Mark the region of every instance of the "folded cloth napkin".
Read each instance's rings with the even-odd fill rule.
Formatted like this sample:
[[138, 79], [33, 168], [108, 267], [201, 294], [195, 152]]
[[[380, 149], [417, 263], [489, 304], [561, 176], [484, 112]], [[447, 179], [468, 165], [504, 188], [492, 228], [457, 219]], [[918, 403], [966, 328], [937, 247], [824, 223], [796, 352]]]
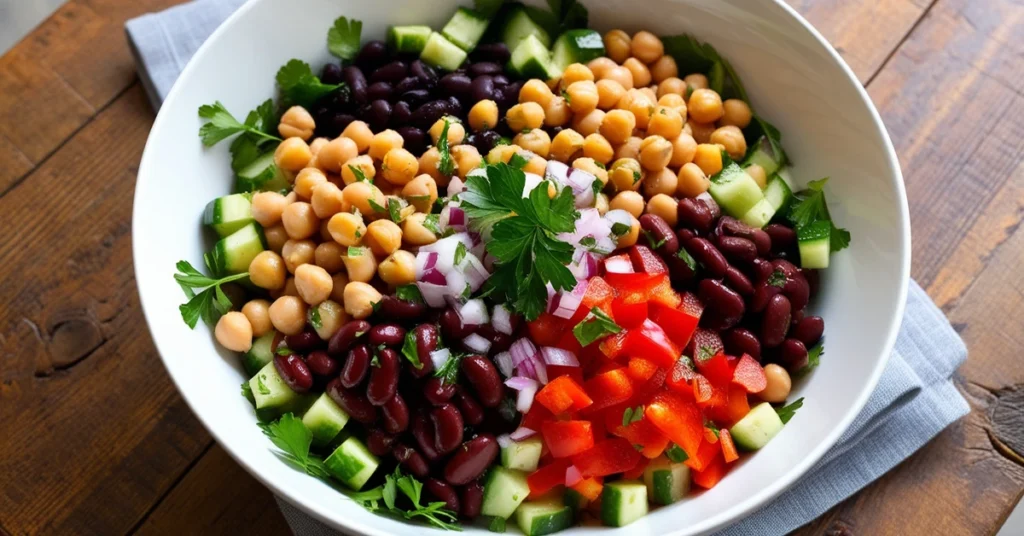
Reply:
[[[861, 413], [834, 447], [794, 486], [767, 505], [721, 532], [730, 535], [758, 535], [786, 533], [812, 520], [882, 475], [925, 444], [940, 431], [969, 411], [969, 406], [950, 380], [952, 374], [966, 358], [966, 348], [947, 320], [921, 288], [912, 280], [901, 329], [890, 359], [878, 386]], [[137, 61], [139, 74], [150, 93], [155, 109], [163, 101], [177, 76], [195, 51], [215, 28], [245, 0], [199, 0], [155, 14], [149, 14], [129, 21], [126, 26], [129, 41]], [[278, 500], [282, 512], [295, 533], [301, 536], [338, 534], [284, 501]]]

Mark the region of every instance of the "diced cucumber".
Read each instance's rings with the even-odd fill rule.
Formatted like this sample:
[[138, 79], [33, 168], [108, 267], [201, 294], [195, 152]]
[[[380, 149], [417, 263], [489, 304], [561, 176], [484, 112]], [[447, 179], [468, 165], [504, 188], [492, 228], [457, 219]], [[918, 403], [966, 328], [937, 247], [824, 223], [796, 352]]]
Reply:
[[506, 518], [510, 517], [531, 492], [524, 472], [496, 466], [491, 468], [484, 482], [484, 494], [481, 506], [481, 515]]
[[520, 505], [515, 512], [517, 524], [522, 532], [527, 536], [541, 536], [561, 531], [571, 527], [574, 520], [571, 508], [557, 500], [553, 501], [536, 501], [526, 502]]
[[247, 166], [238, 172], [236, 182], [235, 190], [239, 192], [264, 191], [278, 191], [290, 189], [290, 184], [284, 172], [277, 167], [274, 162], [274, 150], [260, 156]]
[[530, 472], [537, 470], [542, 449], [542, 442], [540, 438], [535, 436], [521, 441], [512, 441], [508, 447], [502, 448], [501, 453], [501, 463], [505, 468]]
[[248, 375], [253, 375], [273, 360], [273, 352], [272, 348], [274, 338], [277, 332], [273, 330], [256, 339], [253, 343], [249, 351], [242, 355], [242, 365]]
[[517, 47], [513, 49], [510, 61], [510, 66], [513, 71], [522, 77], [537, 78], [544, 80], [559, 77], [562, 73], [553, 65], [550, 52], [537, 36], [531, 35], [522, 40]]
[[441, 32], [447, 39], [458, 46], [463, 50], [468, 52], [475, 48], [488, 27], [490, 21], [475, 10], [460, 7], [444, 27]]
[[251, 222], [228, 236], [219, 240], [206, 256], [208, 266], [218, 275], [236, 274], [248, 271], [249, 265], [254, 257], [265, 249], [266, 245], [262, 230], [255, 222]]
[[808, 269], [823, 269], [829, 267], [830, 250], [831, 222], [822, 220], [813, 223], [799, 230], [797, 235], [801, 267]]
[[406, 26], [391, 26], [388, 31], [387, 36], [387, 42], [390, 48], [399, 53], [420, 54], [433, 31], [429, 26], [421, 25], [408, 25]]
[[509, 50], [515, 50], [522, 40], [532, 35], [536, 37], [545, 48], [550, 47], [551, 41], [550, 37], [546, 31], [529, 17], [524, 9], [520, 7], [511, 12], [505, 22], [502, 39]]
[[368, 451], [367, 447], [356, 437], [350, 437], [343, 442], [329, 457], [324, 460], [324, 464], [328, 472], [335, 478], [354, 490], [359, 490], [371, 477], [379, 464], [379, 460], [375, 455]]
[[243, 226], [253, 221], [250, 196], [239, 193], [216, 198], [206, 206], [203, 216], [203, 223], [211, 227], [221, 237], [228, 236]]
[[590, 501], [583, 495], [573, 489], [570, 488], [565, 490], [564, 495], [564, 503], [571, 508], [574, 514], [578, 516], [584, 509], [586, 509]]
[[459, 68], [466, 59], [467, 53], [456, 45], [437, 32], [433, 32], [428, 39], [421, 53], [420, 58], [425, 62], [433, 66], [441, 68], [449, 71], [453, 71]]
[[740, 448], [746, 450], [757, 450], [766, 444], [782, 429], [784, 425], [773, 407], [766, 401], [753, 408], [738, 422], [730, 428], [730, 433], [736, 445]]
[[775, 214], [775, 210], [771, 203], [766, 199], [762, 199], [752, 207], [739, 219], [751, 227], [760, 228], [764, 227], [772, 218]]
[[781, 162], [781, 155], [776, 154], [770, 139], [766, 136], [762, 136], [755, 144], [744, 162], [744, 166], [755, 164], [759, 165], [764, 169], [767, 176], [770, 176], [779, 169]]
[[782, 211], [787, 209], [792, 198], [792, 183], [790, 179], [788, 169], [783, 168], [771, 176], [764, 191], [764, 197], [772, 206], [777, 214], [782, 214]]
[[643, 478], [652, 503], [666, 505], [679, 501], [690, 489], [690, 472], [689, 467], [682, 463], [671, 463], [666, 457], [660, 457], [651, 462], [645, 469]]
[[[257, 372], [249, 381], [250, 388], [252, 392], [257, 410], [275, 410], [279, 413], [284, 413], [300, 399], [299, 394], [294, 391], [287, 385], [279, 374], [274, 364], [270, 362]], [[272, 411], [263, 411], [264, 414], [272, 414]]]
[[621, 480], [605, 484], [602, 492], [601, 517], [602, 523], [608, 526], [619, 527], [624, 526], [648, 514], [647, 488], [642, 482], [631, 480]]
[[322, 393], [302, 417], [303, 424], [312, 432], [314, 446], [322, 446], [331, 442], [345, 426], [349, 419], [349, 415], [333, 401], [327, 393]]
[[588, 29], [575, 29], [566, 31], [556, 40], [552, 50], [552, 56], [554, 67], [563, 72], [568, 65], [575, 63], [587, 64], [591, 60], [605, 55], [605, 49], [601, 35], [596, 31]]
[[755, 205], [764, 198], [761, 190], [756, 181], [751, 177], [736, 163], [731, 163], [713, 177], [710, 182], [709, 193], [725, 212], [736, 218], [741, 218]]

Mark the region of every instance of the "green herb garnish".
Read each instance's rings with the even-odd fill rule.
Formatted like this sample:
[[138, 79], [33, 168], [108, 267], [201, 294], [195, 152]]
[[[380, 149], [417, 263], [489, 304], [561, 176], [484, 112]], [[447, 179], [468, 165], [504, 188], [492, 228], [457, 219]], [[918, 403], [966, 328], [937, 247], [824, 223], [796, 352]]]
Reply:
[[357, 182], [366, 181], [372, 183], [372, 180], [368, 179], [362, 169], [358, 166], [349, 164], [348, 167], [350, 171], [351, 171]]
[[795, 374], [796, 377], [801, 377], [805, 375], [815, 368], [820, 365], [820, 358], [824, 353], [824, 349], [823, 342], [819, 342], [816, 346], [812, 347], [808, 352], [808, 360], [807, 364], [800, 368]]
[[418, 353], [418, 348], [415, 334], [413, 330], [409, 330], [406, 334], [401, 353], [416, 369], [423, 369], [423, 364]]
[[454, 352], [451, 352], [447, 361], [443, 364], [441, 368], [435, 371], [434, 376], [440, 378], [442, 385], [453, 385], [457, 382], [461, 361], [463, 356]]
[[343, 87], [342, 85], [323, 84], [312, 71], [308, 64], [298, 59], [293, 59], [280, 68], [276, 76], [276, 80], [281, 94], [281, 105], [285, 108], [295, 105], [299, 105], [309, 108], [318, 100]]
[[500, 533], [504, 533], [506, 530], [506, 519], [498, 516], [496, 516], [491, 518], [491, 520], [488, 525], [488, 530], [492, 532]]
[[317, 330], [322, 329], [323, 326], [321, 317], [318, 306], [314, 306], [309, 309], [308, 316], [308, 320], [311, 325]]
[[438, 170], [442, 175], [451, 176], [455, 170], [455, 163], [452, 157], [449, 146], [448, 134], [450, 125], [450, 120], [446, 117], [444, 120], [444, 125], [437, 142], [437, 148], [440, 154], [440, 159], [438, 165]]
[[267, 424], [259, 424], [265, 435], [283, 452], [277, 454], [293, 465], [303, 470], [310, 475], [323, 480], [330, 480], [330, 475], [324, 465], [323, 460], [309, 452], [312, 441], [312, 433], [302, 422], [299, 418], [290, 413], [286, 413], [278, 421]]
[[453, 261], [456, 266], [460, 265], [465, 258], [468, 251], [464, 243], [463, 242], [459, 242], [456, 247]]
[[583, 346], [587, 346], [595, 341], [608, 335], [619, 333], [623, 329], [613, 321], [606, 313], [597, 307], [593, 307], [585, 318], [573, 328], [573, 333], [578, 341]]
[[622, 420], [622, 426], [624, 427], [634, 422], [636, 422], [642, 419], [644, 415], [644, 405], [640, 405], [635, 408], [628, 407], [624, 410]]
[[789, 422], [795, 414], [797, 410], [803, 406], [803, 398], [801, 397], [792, 403], [780, 408], [776, 408], [776, 411], [780, 419], [785, 424]]
[[[446, 503], [438, 501], [422, 505], [422, 483], [410, 475], [403, 474], [400, 467], [396, 467], [393, 473], [385, 476], [385, 484], [361, 492], [348, 494], [350, 498], [359, 503], [368, 510], [375, 511], [382, 509], [379, 501], [383, 501], [387, 513], [410, 520], [418, 518], [422, 518], [435, 527], [447, 530], [461, 531], [461, 527], [457, 523], [457, 514], [445, 508]], [[399, 492], [407, 499], [411, 506], [407, 508], [398, 502]]]
[[696, 273], [698, 268], [697, 261], [683, 248], [681, 246], [679, 250], [676, 254], [676, 256], [683, 260], [690, 270]]
[[688, 458], [687, 453], [680, 447], [676, 443], [671, 443], [665, 452], [666, 457], [674, 463], [681, 463], [685, 462]]
[[361, 21], [353, 19], [350, 20], [343, 16], [335, 20], [333, 25], [328, 31], [327, 40], [329, 53], [343, 60], [353, 60], [359, 52], [362, 25]]
[[402, 285], [396, 288], [396, 297], [401, 300], [418, 303], [423, 303], [423, 298], [421, 293], [415, 284], [405, 284], [407, 285]]
[[[276, 141], [282, 141], [279, 137], [267, 133], [262, 129], [268, 127], [263, 120], [263, 111], [259, 108], [249, 114], [245, 123], [240, 122], [217, 100], [213, 105], [201, 105], [198, 111], [199, 117], [208, 120], [198, 131], [204, 146], [211, 146], [233, 135], [244, 132], [251, 135], [257, 139]], [[252, 150], [247, 147], [246, 151]]]
[[788, 213], [786, 217], [794, 226], [798, 234], [803, 229], [817, 222], [826, 221], [830, 224], [830, 248], [831, 252], [839, 251], [849, 246], [851, 236], [848, 230], [836, 227], [829, 213], [823, 189], [829, 178], [824, 178], [809, 183], [807, 188], [793, 194], [793, 200]]
[[[174, 278], [187, 296], [188, 302], [179, 306], [180, 312], [184, 321], [190, 328], [194, 328], [200, 317], [208, 325], [214, 325], [220, 317], [231, 309], [232, 303], [220, 287], [226, 283], [247, 278], [248, 272], [226, 276], [220, 279], [213, 279], [202, 274], [186, 261], [182, 260], [175, 265], [179, 273], [174, 274]], [[201, 290], [196, 294], [197, 288]]]

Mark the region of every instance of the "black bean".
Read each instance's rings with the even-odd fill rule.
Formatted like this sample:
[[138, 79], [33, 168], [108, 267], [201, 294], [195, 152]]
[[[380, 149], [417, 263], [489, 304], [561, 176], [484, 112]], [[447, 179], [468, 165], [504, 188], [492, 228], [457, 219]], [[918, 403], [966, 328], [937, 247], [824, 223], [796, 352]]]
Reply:
[[447, 114], [450, 115], [459, 117], [463, 115], [463, 108], [462, 104], [459, 99], [453, 96], [449, 96], [447, 100]]
[[411, 120], [412, 125], [424, 129], [428, 129], [439, 119], [447, 113], [448, 103], [444, 100], [436, 100], [423, 104], [414, 110]]
[[510, 82], [507, 76], [502, 74], [494, 75], [493, 80], [495, 87], [502, 87], [507, 86]]
[[495, 99], [500, 109], [506, 110], [517, 103], [519, 94], [522, 86], [522, 82], [515, 82], [495, 89]]
[[338, 84], [342, 82], [342, 69], [340, 65], [336, 63], [326, 63], [321, 72], [320, 80], [325, 84]]
[[393, 86], [388, 82], [379, 81], [371, 84], [367, 87], [367, 98], [372, 101], [381, 99], [386, 100], [390, 100], [393, 93]]
[[478, 77], [484, 75], [488, 75], [493, 76], [502, 73], [503, 67], [497, 63], [491, 62], [480, 62], [469, 65], [467, 71], [470, 77]]
[[436, 82], [437, 78], [436, 72], [433, 68], [422, 61], [418, 59], [410, 63], [409, 70], [410, 74], [416, 77], [426, 83], [432, 83]]
[[380, 99], [372, 102], [369, 107], [364, 116], [371, 128], [376, 131], [384, 129], [388, 123], [392, 110], [391, 104], [386, 100]]
[[482, 76], [477, 76], [472, 80], [470, 96], [471, 100], [474, 101], [489, 100], [487, 99], [495, 100], [495, 93], [493, 81], [493, 77], [489, 75], [480, 75]]
[[370, 69], [382, 64], [388, 58], [388, 53], [386, 45], [383, 41], [377, 40], [373, 40], [366, 43], [362, 48], [355, 59], [355, 63], [364, 69]]
[[407, 124], [412, 115], [412, 110], [408, 103], [404, 101], [398, 101], [393, 106], [391, 115], [389, 121], [391, 126], [396, 128]]
[[511, 54], [507, 46], [501, 42], [481, 44], [479, 45], [471, 52], [471, 59], [474, 61], [479, 61], [494, 62], [503, 65], [509, 61]]
[[393, 61], [373, 71], [369, 78], [370, 82], [384, 81], [392, 83], [397, 83], [408, 74], [408, 66], [403, 61]]
[[425, 82], [420, 78], [413, 76], [408, 76], [397, 83], [394, 87], [395, 94], [400, 95], [410, 90], [425, 88]]
[[409, 103], [410, 107], [414, 109], [424, 104], [432, 98], [429, 90], [423, 89], [414, 89], [404, 93], [399, 96], [399, 99]]
[[454, 96], [458, 98], [468, 98], [470, 92], [472, 81], [469, 77], [464, 74], [450, 73], [441, 78], [438, 83], [438, 87], [441, 93], [446, 96]]
[[396, 130], [402, 137], [404, 141], [404, 147], [415, 155], [421, 153], [426, 149], [427, 143], [427, 137], [423, 130], [406, 124], [405, 126], [396, 127]]
[[331, 118], [330, 125], [331, 130], [340, 134], [348, 125], [356, 120], [355, 115], [344, 113], [338, 113]]
[[346, 85], [351, 95], [353, 101], [358, 104], [363, 104], [368, 101], [366, 94], [368, 84], [364, 74], [360, 68], [353, 66], [347, 66], [342, 71], [342, 80]]

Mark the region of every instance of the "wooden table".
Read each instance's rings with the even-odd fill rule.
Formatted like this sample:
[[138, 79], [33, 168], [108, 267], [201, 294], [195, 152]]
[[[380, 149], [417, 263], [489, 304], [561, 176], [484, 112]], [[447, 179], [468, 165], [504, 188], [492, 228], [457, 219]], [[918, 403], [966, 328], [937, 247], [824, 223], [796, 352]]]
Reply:
[[[175, 0], [71, 0], [0, 60], [0, 212], [5, 229], [0, 241], [0, 441], [0, 534], [244, 533], [281, 534], [288, 530], [269, 493], [218, 447], [177, 394], [160, 363], [140, 313], [131, 260], [131, 204], [138, 161], [154, 116], [134, 72], [121, 25], [126, 19], [173, 4]], [[1024, 492], [1024, 299], [1024, 105], [1024, 5], [1015, 0], [791, 0], [839, 50], [869, 90], [893, 138], [905, 174], [913, 226], [913, 275], [949, 316], [972, 354], [955, 379], [974, 410], [884, 477], [831, 510], [800, 532], [819, 534], [990, 534], [997, 530]]]

